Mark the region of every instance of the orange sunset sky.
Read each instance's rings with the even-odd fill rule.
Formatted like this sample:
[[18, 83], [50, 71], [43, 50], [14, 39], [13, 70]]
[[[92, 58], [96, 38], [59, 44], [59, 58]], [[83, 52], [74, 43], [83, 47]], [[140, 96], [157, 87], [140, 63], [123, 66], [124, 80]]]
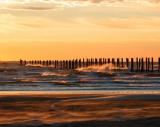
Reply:
[[19, 60], [20, 58], [25, 59], [69, 59], [74, 58], [97, 57], [135, 57], [139, 56], [158, 57], [160, 54], [160, 0], [0, 0], [0, 60]]

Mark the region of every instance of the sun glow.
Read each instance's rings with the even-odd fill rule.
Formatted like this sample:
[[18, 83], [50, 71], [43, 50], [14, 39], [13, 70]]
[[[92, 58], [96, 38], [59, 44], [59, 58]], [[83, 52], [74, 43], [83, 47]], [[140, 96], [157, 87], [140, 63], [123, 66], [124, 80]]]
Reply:
[[0, 3], [4, 3], [5, 4], [14, 2], [14, 0], [0, 0]]

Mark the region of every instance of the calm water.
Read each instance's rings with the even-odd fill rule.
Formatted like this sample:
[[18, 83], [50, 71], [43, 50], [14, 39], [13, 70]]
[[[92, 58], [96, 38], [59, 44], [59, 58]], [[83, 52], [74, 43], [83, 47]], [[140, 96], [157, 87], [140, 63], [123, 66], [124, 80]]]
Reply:
[[48, 67], [36, 66], [37, 67], [29, 66], [23, 67], [18, 65], [18, 63], [14, 62], [1, 62], [0, 65], [0, 90], [3, 91], [29, 91], [34, 90], [41, 91], [45, 91], [78, 90], [152, 90], [159, 91], [160, 89], [160, 74], [140, 73], [132, 73], [128, 72], [126, 68], [121, 69], [116, 71], [114, 71], [114, 67], [110, 65], [106, 65], [94, 67], [82, 68], [73, 71], [61, 70], [56, 70], [52, 67]]

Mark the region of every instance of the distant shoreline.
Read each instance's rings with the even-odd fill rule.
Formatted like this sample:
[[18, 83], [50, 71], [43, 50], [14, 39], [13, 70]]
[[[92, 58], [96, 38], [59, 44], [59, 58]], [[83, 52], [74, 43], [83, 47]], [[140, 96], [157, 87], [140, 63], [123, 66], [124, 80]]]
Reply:
[[84, 94], [88, 95], [97, 94], [112, 95], [122, 94], [125, 95], [140, 95], [138, 94], [142, 95], [145, 94], [143, 95], [148, 94], [160, 94], [160, 90], [87, 90], [89, 91], [85, 90], [83, 91], [81, 90], [68, 90], [64, 91], [0, 91], [0, 96], [15, 95], [56, 95], [60, 94], [64, 95], [65, 94], [69, 95]]

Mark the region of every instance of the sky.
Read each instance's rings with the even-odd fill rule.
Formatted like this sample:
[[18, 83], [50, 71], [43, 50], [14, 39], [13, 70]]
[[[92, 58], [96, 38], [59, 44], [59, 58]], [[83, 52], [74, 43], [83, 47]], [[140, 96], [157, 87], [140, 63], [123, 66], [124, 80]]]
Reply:
[[0, 0], [0, 60], [11, 60], [28, 59], [26, 60], [39, 59], [43, 60], [52, 59], [69, 59], [80, 58], [111, 57], [155, 57], [155, 58], [160, 56], [160, 0]]

